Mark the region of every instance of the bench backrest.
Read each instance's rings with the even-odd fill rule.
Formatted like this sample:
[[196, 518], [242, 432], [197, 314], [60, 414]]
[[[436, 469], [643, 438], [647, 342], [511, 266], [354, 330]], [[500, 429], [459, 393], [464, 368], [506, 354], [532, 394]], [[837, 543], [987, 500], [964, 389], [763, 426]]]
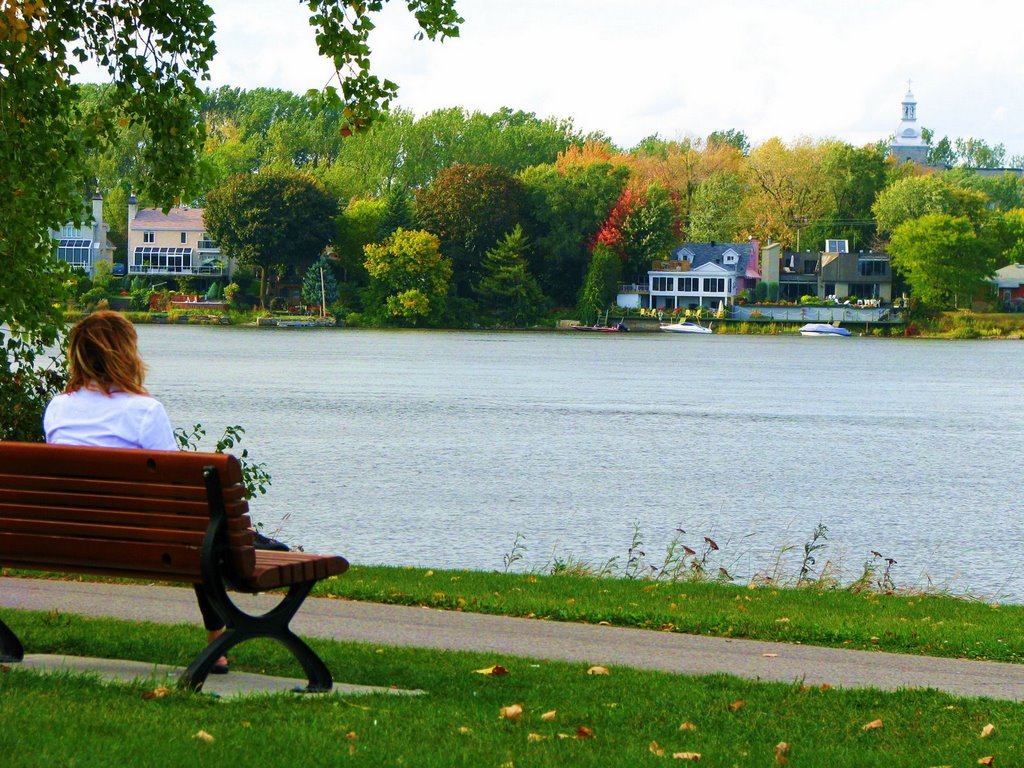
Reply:
[[0, 441], [0, 566], [187, 581], [200, 581], [200, 551], [211, 513], [204, 470], [210, 466], [217, 472], [221, 491], [214, 503], [223, 503], [227, 523], [226, 558], [235, 575], [244, 578], [253, 573], [255, 555], [241, 468], [236, 458], [227, 454], [82, 447]]

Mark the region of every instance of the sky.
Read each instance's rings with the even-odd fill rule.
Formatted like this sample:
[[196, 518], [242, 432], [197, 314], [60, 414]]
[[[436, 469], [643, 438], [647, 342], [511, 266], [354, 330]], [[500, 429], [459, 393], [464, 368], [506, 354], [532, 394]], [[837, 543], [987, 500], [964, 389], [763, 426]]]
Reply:
[[[918, 124], [950, 139], [971, 137], [1006, 146], [1007, 156], [1024, 155], [1024, 54], [1018, 38], [1024, 11], [1018, 0], [772, 0], [455, 0], [464, 21], [460, 37], [442, 42], [414, 41], [415, 22], [402, 0], [393, 0], [379, 17], [372, 39], [374, 73], [399, 83], [398, 105], [420, 116], [436, 109], [460, 106], [470, 111], [492, 112], [505, 106], [546, 117], [569, 118], [582, 133], [601, 131], [624, 149], [655, 133], [664, 139], [703, 137], [714, 130], [741, 130], [755, 145], [775, 136], [784, 140], [836, 138], [858, 146], [890, 137], [898, 126], [908, 82], [918, 102]], [[276, 87], [301, 93], [328, 83], [333, 72], [329, 62], [318, 57], [305, 3], [282, 0], [208, 0], [215, 11], [217, 52], [208, 86]]]

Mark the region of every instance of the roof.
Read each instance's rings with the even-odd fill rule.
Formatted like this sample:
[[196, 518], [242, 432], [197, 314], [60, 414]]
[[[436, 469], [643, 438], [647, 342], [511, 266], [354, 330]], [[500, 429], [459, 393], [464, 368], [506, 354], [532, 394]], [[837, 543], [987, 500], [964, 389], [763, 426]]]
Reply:
[[[757, 240], [750, 240], [742, 243], [721, 243], [715, 242], [687, 243], [673, 252], [672, 259], [689, 261], [691, 265], [691, 270], [707, 264], [717, 264], [734, 271], [739, 276], [760, 278], [760, 271], [758, 261], [758, 250], [759, 244]], [[725, 255], [730, 251], [736, 254], [736, 265], [725, 264]]]
[[996, 270], [993, 282], [1000, 288], [1014, 288], [1018, 287], [1024, 283], [1024, 264], [1011, 264]]
[[138, 211], [132, 223], [132, 229], [153, 229], [194, 230], [205, 231], [204, 208], [173, 208], [165, 215], [160, 209], [150, 208], [145, 208]]

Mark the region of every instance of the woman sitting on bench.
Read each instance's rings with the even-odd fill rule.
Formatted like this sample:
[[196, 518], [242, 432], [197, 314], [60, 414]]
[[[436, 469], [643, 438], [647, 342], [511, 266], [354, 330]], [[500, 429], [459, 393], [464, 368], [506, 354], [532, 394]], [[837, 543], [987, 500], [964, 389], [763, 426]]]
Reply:
[[[149, 394], [143, 384], [146, 367], [138, 351], [137, 334], [132, 324], [116, 311], [97, 311], [81, 319], [70, 331], [67, 353], [69, 379], [66, 391], [52, 400], [45, 411], [43, 426], [47, 442], [68, 445], [131, 448], [172, 451], [179, 449], [163, 405]], [[224, 624], [197, 586], [196, 596], [210, 642], [223, 632]], [[228, 660], [222, 656], [210, 671], [215, 674], [228, 673]]]

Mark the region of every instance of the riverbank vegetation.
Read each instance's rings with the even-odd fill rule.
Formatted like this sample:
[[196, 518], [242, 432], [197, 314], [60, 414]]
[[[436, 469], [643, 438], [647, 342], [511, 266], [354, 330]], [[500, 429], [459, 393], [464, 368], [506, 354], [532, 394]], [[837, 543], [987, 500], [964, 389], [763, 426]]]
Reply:
[[[298, 755], [316, 755], [316, 764], [450, 766], [565, 766], [651, 765], [692, 761], [711, 766], [824, 765], [848, 768], [875, 766], [1012, 765], [1024, 762], [1024, 720], [1021, 703], [954, 697], [925, 689], [888, 692], [748, 681], [724, 675], [683, 676], [618, 667], [592, 668], [602, 662], [564, 663], [493, 654], [423, 650], [312, 639], [311, 643], [341, 682], [422, 691], [422, 696], [389, 695], [306, 697], [287, 694], [222, 702], [208, 696], [157, 688], [161, 683], [104, 684], [88, 676], [23, 672], [14, 665], [0, 666], [0, 746], [8, 768], [34, 768], [40, 764], [91, 766], [130, 765], [171, 767], [231, 763], [243, 758], [248, 766], [294, 766]], [[33, 652], [129, 659], [178, 665], [186, 664], [195, 642], [195, 628], [5, 610]], [[300, 674], [289, 654], [271, 642], [255, 641], [235, 648], [231, 669], [287, 676]]]

